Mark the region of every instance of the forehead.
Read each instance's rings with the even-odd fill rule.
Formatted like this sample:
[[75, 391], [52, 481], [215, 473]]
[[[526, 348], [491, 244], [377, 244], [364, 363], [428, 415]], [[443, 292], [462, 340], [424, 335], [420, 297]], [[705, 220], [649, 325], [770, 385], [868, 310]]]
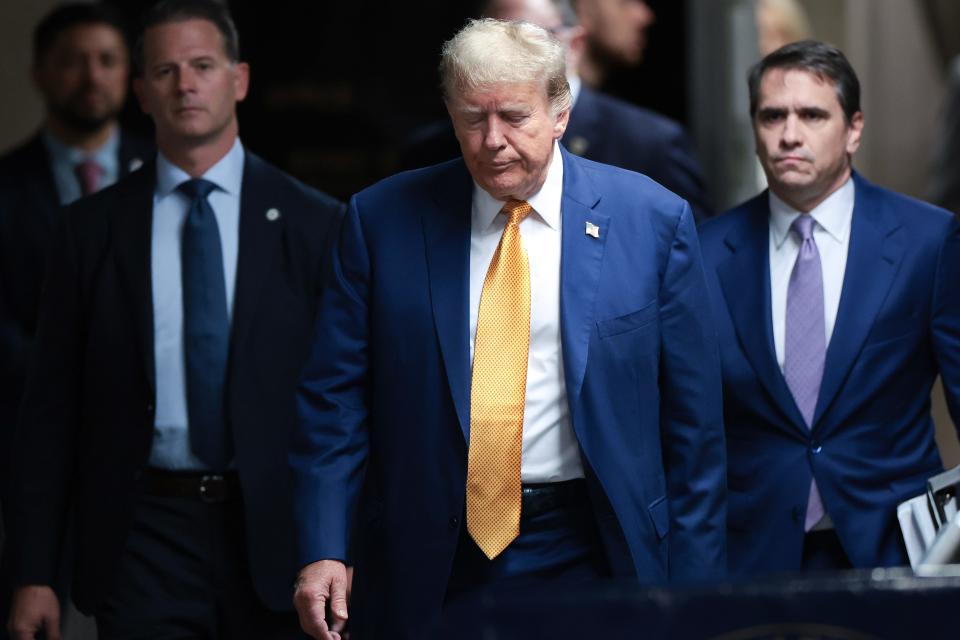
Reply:
[[147, 62], [155, 61], [159, 58], [205, 55], [225, 54], [225, 43], [221, 33], [214, 23], [201, 19], [188, 19], [163, 23], [148, 28], [143, 35], [144, 55]]
[[520, 83], [504, 83], [462, 88], [457, 92], [456, 101], [460, 107], [471, 110], [480, 109], [496, 109], [511, 105], [536, 107], [544, 105], [548, 102], [545, 85], [536, 82]]
[[831, 79], [803, 69], [784, 69], [776, 68], [765, 72], [761, 80], [758, 95], [758, 108], [771, 107], [808, 106], [816, 106], [824, 109], [841, 108], [835, 84]]
[[114, 48], [125, 48], [125, 43], [122, 34], [114, 27], [105, 23], [81, 23], [68, 28], [56, 36], [49, 51], [75, 51]]

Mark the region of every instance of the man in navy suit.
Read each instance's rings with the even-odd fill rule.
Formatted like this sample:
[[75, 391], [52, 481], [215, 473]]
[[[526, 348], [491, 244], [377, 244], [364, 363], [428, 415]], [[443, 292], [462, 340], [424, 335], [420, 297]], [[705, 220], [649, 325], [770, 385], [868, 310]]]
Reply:
[[167, 0], [148, 11], [137, 52], [137, 98], [155, 123], [158, 154], [137, 173], [71, 207], [60, 224], [42, 301], [35, 363], [27, 385], [17, 435], [10, 515], [12, 569], [16, 586], [9, 629], [18, 640], [42, 630], [58, 638], [59, 603], [53, 590], [58, 544], [70, 534], [75, 548], [72, 595], [79, 609], [96, 616], [100, 637], [302, 638], [288, 595], [296, 571], [287, 448], [296, 413], [294, 391], [308, 351], [316, 303], [327, 266], [326, 251], [341, 214], [341, 205], [293, 179], [242, 148], [235, 106], [247, 94], [249, 70], [238, 58], [237, 34], [226, 8], [214, 0]]
[[[701, 169], [688, 134], [680, 124], [662, 115], [600, 92], [583, 82], [577, 72], [578, 64], [584, 54], [587, 36], [568, 0], [489, 0], [484, 9], [485, 16], [503, 20], [524, 20], [548, 29], [564, 44], [567, 55], [567, 77], [571, 86], [572, 102], [568, 125], [562, 139], [564, 146], [573, 153], [588, 159], [645, 174], [689, 202], [698, 223], [713, 215]], [[423, 167], [457, 157], [461, 151], [448, 120], [429, 125], [413, 135], [403, 152], [401, 166], [407, 169]]]
[[[301, 427], [292, 448], [301, 569], [295, 600], [305, 630], [317, 638], [337, 637], [348, 615], [361, 637], [416, 637], [446, 604], [503, 585], [563, 583], [578, 587], [613, 575], [653, 583], [709, 578], [724, 569], [725, 488], [718, 353], [690, 205], [642, 175], [580, 159], [559, 147], [571, 106], [562, 45], [539, 26], [486, 19], [472, 22], [444, 46], [441, 68], [447, 106], [463, 151], [462, 159], [394, 176], [354, 196], [335, 253], [333, 277], [319, 308], [316, 349], [305, 370], [300, 393]], [[355, 565], [350, 612], [346, 563]]]
[[938, 372], [942, 377], [949, 406], [955, 420], [960, 396], [960, 299], [955, 290], [960, 274], [960, 240], [957, 223], [948, 212], [875, 186], [851, 169], [864, 127], [857, 76], [839, 49], [809, 40], [780, 48], [757, 63], [749, 75], [750, 99], [757, 153], [771, 188], [700, 228], [721, 348], [729, 471], [728, 559], [732, 573], [746, 575], [775, 571], [902, 565], [907, 559], [894, 512], [899, 502], [923, 492], [926, 479], [942, 469], [930, 414], [930, 391]]

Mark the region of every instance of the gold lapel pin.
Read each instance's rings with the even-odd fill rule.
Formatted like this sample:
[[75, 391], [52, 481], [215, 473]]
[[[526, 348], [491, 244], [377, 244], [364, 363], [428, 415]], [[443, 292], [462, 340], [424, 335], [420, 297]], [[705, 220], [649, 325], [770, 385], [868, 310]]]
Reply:
[[600, 227], [588, 221], [587, 220], [585, 227], [585, 231], [586, 235], [599, 239], [600, 235]]

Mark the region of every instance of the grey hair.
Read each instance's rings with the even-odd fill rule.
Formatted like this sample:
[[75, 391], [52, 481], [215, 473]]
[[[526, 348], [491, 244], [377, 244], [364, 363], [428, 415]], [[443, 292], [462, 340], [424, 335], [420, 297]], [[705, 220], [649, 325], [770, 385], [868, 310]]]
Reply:
[[439, 70], [444, 98], [448, 102], [465, 90], [511, 83], [542, 83], [554, 116], [571, 108], [572, 100], [565, 68], [565, 53], [562, 44], [546, 30], [529, 22], [500, 20], [485, 18], [469, 21], [466, 26], [443, 45]]

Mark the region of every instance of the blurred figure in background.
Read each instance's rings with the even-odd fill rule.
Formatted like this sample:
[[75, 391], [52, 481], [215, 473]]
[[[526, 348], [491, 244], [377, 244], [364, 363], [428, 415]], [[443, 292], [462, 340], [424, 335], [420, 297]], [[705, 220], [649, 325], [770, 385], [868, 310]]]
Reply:
[[635, 66], [642, 62], [647, 43], [647, 32], [656, 20], [654, 12], [644, 0], [574, 0], [574, 7], [586, 34], [586, 47], [578, 67], [580, 75], [585, 83], [593, 87], [600, 87], [611, 70], [618, 67]]
[[[706, 193], [701, 170], [686, 132], [679, 124], [663, 116], [600, 92], [586, 85], [577, 72], [586, 47], [586, 34], [568, 0], [491, 0], [484, 9], [484, 16], [501, 20], [523, 20], [545, 28], [561, 41], [566, 54], [567, 74], [573, 102], [568, 125], [561, 142], [573, 153], [588, 159], [645, 174], [688, 201], [698, 223], [712, 215], [712, 209]], [[404, 155], [403, 168], [410, 169], [431, 165], [460, 156], [460, 149], [448, 119], [430, 125], [413, 137]]]
[[813, 34], [811, 26], [805, 10], [797, 0], [757, 0], [755, 13], [758, 35], [758, 47], [761, 57], [763, 57], [787, 44], [811, 38]]
[[37, 320], [37, 310], [48, 243], [61, 206], [103, 188], [140, 166], [150, 153], [153, 145], [121, 129], [116, 119], [126, 100], [130, 65], [123, 24], [107, 6], [98, 4], [69, 4], [58, 7], [45, 17], [34, 32], [33, 80], [47, 107], [43, 127], [24, 144], [0, 158], [0, 446], [5, 470], [10, 436], [15, 420]]
[[[32, 80], [46, 107], [42, 127], [24, 143], [0, 157], [0, 509], [4, 501], [13, 432], [31, 356], [48, 245], [62, 206], [107, 186], [139, 167], [152, 151], [151, 143], [121, 128], [116, 120], [126, 101], [130, 66], [125, 30], [119, 15], [103, 4], [73, 3], [57, 6], [40, 21], [33, 32]], [[9, 599], [9, 582], [4, 558], [0, 575], [0, 617], [5, 621]]]

